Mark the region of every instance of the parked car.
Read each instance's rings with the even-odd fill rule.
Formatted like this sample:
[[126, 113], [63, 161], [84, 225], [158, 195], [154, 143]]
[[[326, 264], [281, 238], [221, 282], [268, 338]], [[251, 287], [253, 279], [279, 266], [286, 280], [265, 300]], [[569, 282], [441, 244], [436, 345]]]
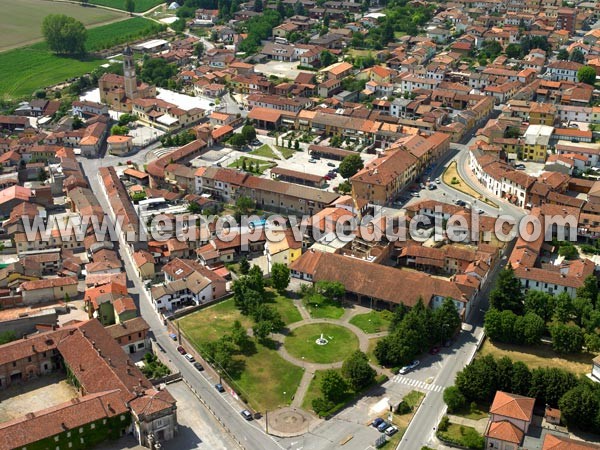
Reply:
[[198, 362], [194, 362], [193, 366], [199, 371], [203, 371], [204, 369], [202, 365]]
[[216, 385], [215, 383], [215, 388], [218, 392], [223, 393], [225, 392], [225, 390], [222, 384], [221, 383], [217, 383]]
[[461, 200], [457, 200], [456, 203], [456, 205], [463, 207], [466, 206], [466, 202]]
[[384, 432], [387, 436], [391, 436], [398, 432], [398, 428], [394, 425], [392, 425], [387, 428], [386, 428]]
[[250, 411], [246, 409], [244, 411], [243, 409], [240, 413], [245, 420], [250, 421], [254, 418], [253, 417]]
[[172, 340], [177, 341], [177, 335], [173, 333], [170, 333], [169, 336]]
[[328, 161], [327, 166], [331, 167], [335, 167], [336, 166], [335, 163], [331, 162], [329, 162]]
[[425, 189], [426, 187], [427, 186], [423, 183], [422, 183], [418, 186], [422, 189]]
[[428, 188], [429, 190], [433, 190], [437, 189], [437, 186], [434, 184], [429, 184]]
[[484, 214], [486, 212], [484, 210], [480, 209], [479, 209], [478, 213], [480, 214]]
[[384, 419], [377, 417], [372, 421], [371, 426], [375, 427], [376, 428], [382, 423], [384, 422]]
[[190, 362], [192, 363], [195, 362], [195, 358], [190, 354], [188, 353], [184, 355], [185, 359], [186, 359]]
[[332, 179], [331, 176], [327, 175], [326, 174], [323, 178], [328, 181], [330, 181]]
[[430, 354], [433, 355], [435, 355], [439, 353], [440, 349], [440, 347], [438, 346], [433, 346], [430, 350]]
[[188, 352], [181, 346], [179, 346], [178, 345], [177, 350], [180, 354], [184, 355]]
[[385, 421], [384, 421], [380, 423], [381, 424], [377, 426], [377, 430], [381, 432], [384, 432], [390, 425]]
[[307, 161], [310, 163], [316, 163], [316, 159], [312, 158]]
[[399, 373], [403, 375], [408, 373], [417, 367], [420, 363], [420, 361], [419, 360], [415, 360], [406, 366], [402, 367], [399, 371]]
[[420, 193], [418, 192], [413, 192], [412, 191], [411, 196], [416, 197], [420, 197]]
[[257, 146], [262, 145], [262, 142], [257, 139], [254, 139], [251, 143], [252, 145]]
[[441, 182], [440, 178], [436, 178], [435, 183], [437, 184], [441, 184]]

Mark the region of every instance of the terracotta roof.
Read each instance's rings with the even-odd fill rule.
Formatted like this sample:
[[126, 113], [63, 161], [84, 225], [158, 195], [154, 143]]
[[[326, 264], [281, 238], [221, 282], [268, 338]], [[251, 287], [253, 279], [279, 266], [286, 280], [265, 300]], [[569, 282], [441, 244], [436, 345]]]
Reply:
[[500, 391], [497, 391], [493, 402], [490, 408], [490, 414], [495, 414], [506, 417], [527, 421], [531, 421], [533, 414], [535, 400], [536, 399]]
[[78, 283], [77, 277], [56, 277], [58, 278], [53, 278], [31, 281], [27, 281], [22, 283], [20, 287], [22, 291], [31, 291], [41, 289], [51, 288], [72, 285], [77, 285]]
[[516, 426], [508, 421], [500, 421], [498, 422], [492, 422], [490, 425], [486, 434], [486, 437], [512, 443], [519, 444], [522, 442], [525, 433]]
[[127, 296], [128, 297], [122, 297], [118, 298], [113, 302], [113, 306], [115, 313], [119, 315], [124, 313], [128, 311], [132, 311], [137, 312], [136, 306], [132, 298]]
[[596, 444], [580, 441], [561, 436], [557, 436], [549, 433], [544, 436], [544, 438], [542, 450], [595, 450], [600, 449], [600, 446]]
[[141, 317], [137, 317], [125, 321], [121, 323], [112, 325], [105, 327], [106, 330], [115, 340], [121, 337], [133, 334], [136, 334], [143, 331], [148, 331], [150, 327], [146, 321]]

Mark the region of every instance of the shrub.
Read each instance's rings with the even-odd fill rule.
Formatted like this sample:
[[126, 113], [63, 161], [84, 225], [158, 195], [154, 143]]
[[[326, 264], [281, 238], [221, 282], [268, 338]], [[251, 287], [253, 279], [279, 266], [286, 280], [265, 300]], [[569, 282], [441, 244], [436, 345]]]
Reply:
[[444, 401], [448, 407], [448, 412], [453, 413], [463, 409], [466, 403], [466, 400], [464, 396], [456, 386], [450, 386], [445, 389], [443, 395]]
[[438, 430], [442, 432], [447, 431], [450, 421], [448, 417], [449, 416], [443, 416], [438, 426]]
[[396, 413], [401, 415], [410, 413], [412, 412], [412, 408], [404, 401], [403, 401], [401, 402], [400, 402], [397, 408]]

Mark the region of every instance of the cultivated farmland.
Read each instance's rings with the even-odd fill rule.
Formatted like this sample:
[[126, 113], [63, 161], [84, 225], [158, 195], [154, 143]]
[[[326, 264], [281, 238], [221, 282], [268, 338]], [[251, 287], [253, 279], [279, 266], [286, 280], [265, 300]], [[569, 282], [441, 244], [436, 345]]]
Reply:
[[[80, 76], [108, 61], [91, 57], [81, 60], [74, 58], [61, 57], [50, 52], [44, 42], [0, 53], [0, 96], [11, 98], [18, 98], [31, 95], [38, 89], [61, 82], [70, 78]], [[155, 23], [144, 18], [134, 18], [88, 30], [87, 46], [89, 51], [94, 51], [157, 32]]]
[[[164, 1], [156, 0], [135, 0], [135, 12], [144, 12], [158, 5], [165, 3]], [[90, 0], [89, 3], [99, 5], [110, 7], [118, 9], [125, 10], [125, 0]]]
[[63, 14], [71, 16], [79, 20], [88, 27], [126, 18], [126, 14], [94, 7], [84, 7], [73, 4], [40, 0], [0, 0], [0, 7], [2, 11], [0, 18], [0, 28], [2, 32], [2, 39], [0, 43], [0, 52], [32, 43], [42, 38], [41, 25], [45, 17], [50, 14]]

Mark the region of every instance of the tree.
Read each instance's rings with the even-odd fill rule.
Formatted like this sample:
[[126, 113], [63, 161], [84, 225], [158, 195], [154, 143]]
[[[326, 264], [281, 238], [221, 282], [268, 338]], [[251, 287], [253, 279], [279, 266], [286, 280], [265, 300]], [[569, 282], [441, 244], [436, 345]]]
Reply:
[[251, 143], [250, 142], [256, 139], [256, 132], [255, 128], [251, 125], [245, 125], [242, 127], [241, 134], [247, 143]]
[[352, 389], [356, 392], [369, 385], [373, 382], [376, 374], [376, 371], [369, 365], [367, 356], [359, 350], [357, 350], [345, 359], [342, 366], [342, 374], [348, 381], [348, 383]]
[[563, 292], [555, 297], [554, 306], [554, 318], [559, 322], [563, 323], [568, 321], [572, 313], [572, 300], [568, 293]]
[[569, 260], [573, 260], [578, 258], [578, 252], [576, 247], [569, 243], [565, 242], [560, 246], [559, 251], [559, 255], [564, 257], [565, 259]]
[[444, 342], [449, 339], [454, 335], [461, 325], [462, 321], [459, 315], [453, 300], [449, 298], [446, 298], [440, 307], [436, 309], [433, 313], [434, 326], [436, 330], [439, 330], [440, 336], [439, 342]]
[[531, 345], [535, 345], [540, 343], [543, 334], [545, 330], [545, 323], [543, 319], [531, 311], [518, 319], [514, 326], [523, 330], [524, 344]]
[[243, 135], [239, 133], [234, 133], [228, 140], [229, 144], [234, 147], [239, 148], [243, 147], [246, 143], [247, 142]]
[[587, 84], [594, 86], [596, 79], [596, 73], [595, 69], [587, 65], [580, 68], [577, 73], [577, 77], [578, 81]]
[[250, 339], [245, 328], [244, 328], [239, 320], [233, 322], [231, 333], [232, 341], [239, 348], [242, 353], [246, 353], [247, 350], [250, 343]]
[[42, 26], [42, 33], [50, 49], [55, 53], [69, 55], [81, 55], [85, 53], [85, 44], [87, 36], [87, 32], [83, 24], [71, 16], [52, 14], [45, 17]]
[[301, 150], [300, 149], [300, 144], [298, 140], [295, 140], [294, 145], [294, 149], [297, 151]]
[[254, 3], [254, 11], [259, 13], [263, 11], [263, 5], [262, 0], [255, 0]]
[[570, 61], [577, 62], [575, 63], [583, 64], [585, 60], [585, 57], [583, 53], [579, 48], [575, 48], [571, 53], [569, 56]]
[[138, 119], [136, 115], [135, 114], [131, 114], [125, 113], [120, 116], [118, 121], [118, 125], [123, 126], [125, 126], [132, 122], [134, 122]]
[[457, 412], [463, 409], [466, 404], [466, 400], [464, 396], [459, 389], [455, 386], [449, 386], [444, 390], [443, 395], [443, 399], [448, 407], [448, 412], [453, 413]]
[[253, 265], [248, 272], [247, 279], [249, 284], [252, 289], [256, 291], [260, 294], [264, 294], [264, 276], [262, 271], [259, 266]]
[[530, 290], [525, 294], [524, 307], [525, 313], [534, 313], [540, 317], [546, 322], [552, 319], [554, 308], [554, 297], [550, 294], [542, 291]]
[[477, 358], [457, 374], [455, 384], [463, 394], [468, 401], [482, 401], [487, 402], [492, 400], [497, 388], [497, 367], [496, 362], [492, 355], [487, 355], [480, 358]]
[[562, 369], [554, 368], [537, 368], [532, 370], [531, 375], [531, 387], [528, 395], [535, 398], [539, 404], [548, 404], [553, 407], [557, 407], [560, 399], [565, 393], [578, 384], [577, 377], [572, 373]]
[[339, 166], [339, 172], [342, 177], [348, 179], [354, 175], [360, 170], [364, 167], [363, 161], [359, 154], [353, 154], [345, 157], [342, 161]]
[[592, 274], [585, 279], [583, 286], [579, 287], [576, 292], [577, 297], [588, 298], [595, 306], [597, 301], [599, 293], [598, 281], [595, 275]]
[[274, 331], [274, 327], [272, 322], [264, 320], [266, 321], [260, 321], [256, 323], [253, 327], [253, 333], [257, 340], [264, 343], [270, 334]]
[[345, 293], [345, 288], [343, 284], [339, 282], [334, 282], [323, 280], [316, 282], [315, 288], [317, 292], [321, 294], [330, 301], [334, 301], [339, 302]]
[[343, 400], [348, 387], [345, 379], [335, 370], [327, 370], [324, 374], [321, 381], [321, 386], [320, 386], [323, 397], [327, 400], [331, 402], [337, 403]]
[[286, 17], [285, 8], [281, 0], [277, 0], [276, 7], [276, 9], [282, 19]]
[[131, 16], [135, 10], [135, 0], [125, 0], [125, 9]]
[[168, 62], [162, 58], [149, 58], [144, 61], [140, 74], [140, 78], [147, 83], [163, 87], [167, 87], [168, 81], [176, 75], [178, 71], [177, 66]]
[[521, 395], [527, 396], [529, 393], [531, 385], [531, 373], [527, 365], [520, 361], [513, 362], [512, 371], [511, 392]]
[[255, 203], [250, 197], [246, 196], [240, 196], [236, 201], [236, 216], [240, 216], [235, 218], [237, 219], [244, 215], [249, 215], [255, 208]]
[[111, 128], [111, 135], [127, 135], [129, 131], [128, 127], [125, 126], [115, 125]]
[[241, 274], [244, 275], [248, 274], [248, 273], [250, 269], [250, 263], [249, 263], [247, 258], [245, 256], [241, 258], [239, 265], [239, 269]]
[[600, 336], [594, 332], [593, 333], [589, 333], [585, 335], [584, 340], [585, 346], [588, 352], [600, 352]]
[[490, 306], [501, 311], [506, 310], [510, 310], [519, 315], [523, 310], [523, 305], [524, 297], [521, 288], [521, 283], [516, 277], [512, 268], [509, 263], [499, 274], [495, 287], [490, 294]]
[[335, 62], [336, 61], [336, 57], [330, 52], [326, 50], [323, 50], [320, 54], [320, 59], [321, 65], [325, 67], [329, 66]]
[[555, 323], [550, 328], [550, 332], [552, 339], [552, 346], [554, 350], [560, 353], [573, 353], [580, 352], [584, 342], [584, 334], [580, 327], [576, 325], [567, 325], [560, 323]]
[[84, 123], [82, 119], [78, 116], [75, 116], [73, 119], [72, 126], [73, 130], [75, 130], [80, 129], [84, 127]]
[[205, 48], [204, 43], [201, 41], [199, 41], [195, 46], [194, 51], [195, 49], [195, 55], [196, 55], [198, 59], [200, 59], [204, 56]]
[[46, 168], [40, 168], [38, 174], [37, 180], [43, 183], [44, 182], [48, 179], [48, 175], [45, 169]]
[[278, 292], [284, 292], [287, 288], [289, 284], [290, 280], [290, 271], [286, 264], [278, 263], [274, 263], [271, 270], [271, 278], [273, 286]]
[[510, 58], [517, 59], [521, 57], [522, 55], [522, 50], [520, 45], [518, 44], [514, 44], [514, 43], [508, 45], [505, 50], [506, 55]]
[[565, 61], [569, 59], [569, 55], [568, 51], [564, 48], [561, 48], [558, 53], [557, 58], [559, 60]]
[[583, 382], [566, 392], [561, 398], [558, 403], [561, 413], [562, 420], [570, 427], [575, 427], [585, 431], [597, 430], [599, 425], [600, 401], [600, 390], [595, 386], [588, 384], [588, 382]]

